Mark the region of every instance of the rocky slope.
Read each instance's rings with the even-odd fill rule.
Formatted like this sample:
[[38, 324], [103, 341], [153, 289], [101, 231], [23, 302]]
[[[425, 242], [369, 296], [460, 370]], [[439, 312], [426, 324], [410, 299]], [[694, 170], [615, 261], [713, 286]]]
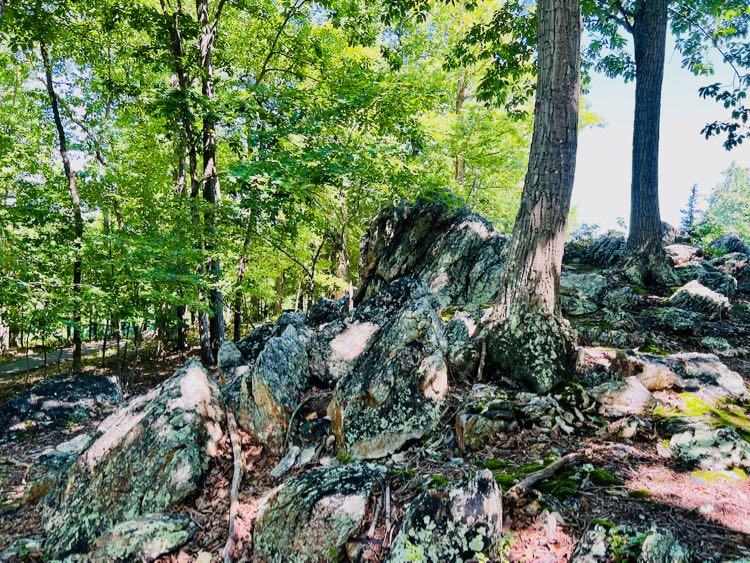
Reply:
[[[229, 511], [229, 487], [233, 464], [241, 464], [245, 474], [232, 512], [235, 522], [230, 557], [260, 561], [449, 561], [488, 560], [591, 561], [624, 560], [652, 561], [731, 560], [750, 554], [750, 458], [747, 380], [750, 274], [748, 249], [730, 236], [707, 249], [664, 241], [683, 285], [662, 296], [626, 284], [616, 269], [624, 241], [614, 233], [568, 252], [561, 285], [563, 310], [579, 335], [578, 371], [548, 394], [530, 393], [512, 373], [487, 370], [481, 319], [494, 299], [507, 241], [485, 219], [446, 204], [421, 204], [388, 209], [375, 219], [363, 242], [359, 289], [351, 312], [346, 302], [321, 300], [309, 314], [287, 313], [238, 342], [223, 345], [214, 375], [192, 360], [151, 393], [130, 399], [92, 431], [37, 455], [27, 474], [23, 502], [39, 506], [45, 534], [9, 545], [4, 557], [48, 556], [78, 560], [153, 560], [171, 553], [204, 561], [222, 557]], [[242, 447], [240, 458], [231, 458], [231, 443]], [[231, 434], [228, 419], [236, 420], [240, 431]]]

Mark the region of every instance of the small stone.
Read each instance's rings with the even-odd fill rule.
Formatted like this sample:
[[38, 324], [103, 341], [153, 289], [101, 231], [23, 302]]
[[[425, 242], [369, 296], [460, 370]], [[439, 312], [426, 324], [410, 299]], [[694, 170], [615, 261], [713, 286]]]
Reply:
[[304, 449], [300, 454], [297, 463], [298, 467], [304, 467], [314, 462], [316, 455], [317, 450], [315, 446], [311, 446]]
[[287, 453], [271, 471], [270, 475], [275, 478], [279, 478], [286, 474], [294, 465], [300, 453], [300, 449], [299, 446], [294, 445], [289, 448]]

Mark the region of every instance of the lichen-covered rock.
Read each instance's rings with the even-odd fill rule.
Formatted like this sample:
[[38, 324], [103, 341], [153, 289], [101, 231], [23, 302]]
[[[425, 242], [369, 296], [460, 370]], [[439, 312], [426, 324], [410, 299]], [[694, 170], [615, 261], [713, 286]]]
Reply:
[[378, 331], [392, 319], [393, 313], [402, 307], [405, 303], [427, 297], [431, 294], [422, 281], [411, 278], [402, 278], [360, 304], [344, 318], [335, 320], [323, 327], [311, 337], [308, 347], [310, 372], [312, 377], [322, 386], [332, 388], [351, 368], [354, 363], [366, 350]]
[[217, 387], [197, 361], [190, 361], [169, 379], [145, 395], [137, 396], [101, 423], [91, 443], [76, 460], [58, 486], [45, 497], [44, 524], [47, 534], [45, 546], [53, 556], [61, 557], [71, 553], [86, 553], [97, 537], [116, 524], [148, 514], [168, 510], [196, 492], [209, 469], [212, 457], [217, 457], [222, 433], [223, 410]]
[[630, 526], [616, 526], [606, 527], [600, 524], [596, 524], [585, 532], [571, 559], [571, 563], [602, 563], [615, 560], [635, 561], [639, 563], [686, 563], [692, 560], [689, 550], [680, 544], [669, 530], [654, 527], [646, 532], [642, 532]]
[[226, 377], [232, 377], [234, 374], [234, 370], [243, 364], [243, 356], [236, 344], [231, 341], [225, 341], [221, 346], [218, 353], [218, 361], [217, 363], [220, 370]]
[[750, 469], [750, 444], [738, 434], [733, 427], [719, 428], [714, 428], [703, 422], [695, 422], [688, 425], [686, 429], [673, 435], [669, 442], [669, 450], [678, 458], [692, 466], [701, 468], [705, 470], [716, 471], [737, 468], [744, 470]]
[[682, 267], [688, 264], [696, 258], [702, 256], [703, 252], [699, 247], [681, 244], [675, 244], [664, 247], [665, 253], [672, 263], [673, 267], [678, 268]]
[[310, 386], [309, 366], [305, 340], [293, 325], [289, 324], [280, 336], [271, 338], [257, 358], [252, 369], [240, 376], [239, 395], [236, 400], [231, 402], [239, 426], [251, 434], [272, 452], [281, 453], [292, 414], [299, 404], [303, 394]]
[[340, 319], [344, 317], [348, 311], [349, 305], [349, 296], [346, 295], [334, 300], [323, 297], [319, 299], [309, 312], [307, 319], [307, 325], [316, 328]]
[[386, 474], [385, 468], [370, 463], [356, 462], [339, 466], [318, 468], [293, 477], [263, 497], [258, 508], [258, 515], [253, 534], [254, 556], [269, 563], [301, 563], [338, 560], [343, 557], [346, 543], [362, 526], [371, 494], [374, 488], [382, 482]]
[[750, 255], [750, 248], [742, 240], [737, 233], [728, 233], [717, 238], [708, 245], [715, 253], [723, 254], [738, 253]]
[[614, 231], [610, 231], [595, 241], [591, 246], [584, 254], [581, 261], [590, 265], [603, 268], [608, 268], [613, 266], [619, 262], [623, 255], [626, 243], [626, 239], [621, 233]]
[[712, 400], [722, 398], [741, 398], [748, 395], [741, 375], [731, 370], [714, 354], [686, 353], [674, 354], [666, 356], [659, 356], [628, 351], [619, 353], [612, 365], [612, 372], [623, 377], [635, 377], [650, 391], [674, 389], [680, 392], [688, 392], [703, 400]]
[[51, 377], [12, 398], [0, 406], [0, 436], [8, 432], [23, 431], [38, 426], [50, 428], [62, 428], [71, 423], [100, 418], [111, 412], [114, 407], [122, 401], [122, 390], [116, 378], [84, 374], [71, 374]]
[[642, 383], [635, 377], [630, 376], [618, 381], [607, 382], [592, 389], [591, 393], [601, 405], [600, 411], [603, 416], [619, 416], [644, 414], [652, 409], [655, 403], [654, 397]]
[[493, 556], [502, 537], [502, 496], [491, 472], [483, 470], [466, 482], [424, 492], [411, 502], [403, 519], [387, 560], [393, 563], [404, 563], [410, 561], [422, 561], [432, 563], [440, 563], [448, 561], [467, 561], [483, 557], [488, 558]]
[[711, 318], [720, 318], [730, 309], [730, 302], [725, 296], [711, 290], [695, 280], [693, 280], [682, 287], [673, 294], [669, 300], [671, 306], [707, 315]]
[[642, 299], [630, 286], [624, 286], [626, 287], [617, 288], [610, 291], [604, 296], [603, 303], [606, 308], [615, 311], [619, 310], [632, 309], [639, 305]]
[[300, 331], [304, 330], [307, 316], [302, 312], [288, 312], [282, 314], [276, 322], [266, 324], [254, 330], [249, 335], [238, 342], [237, 346], [241, 353], [245, 364], [252, 366], [260, 353], [264, 349], [266, 344], [271, 338], [280, 336], [289, 325]]
[[678, 334], [686, 334], [697, 335], [701, 331], [704, 319], [704, 315], [676, 307], [663, 307], [648, 310], [644, 316], [652, 320], [654, 328], [671, 332]]
[[482, 350], [482, 342], [478, 339], [481, 320], [478, 315], [467, 312], [458, 312], [447, 321], [444, 327], [444, 332], [447, 346], [446, 351], [446, 358], [450, 367], [451, 374], [458, 379], [470, 381], [477, 376]]
[[642, 543], [638, 563], [686, 563], [692, 560], [690, 552], [686, 547], [681, 544], [669, 530], [653, 529]]
[[727, 354], [732, 353], [733, 347], [725, 338], [708, 336], [701, 339], [701, 345], [707, 348], [711, 353], [718, 354]]
[[26, 480], [26, 486], [24, 491], [23, 502], [30, 504], [37, 504], [49, 491], [54, 489], [81, 452], [89, 445], [91, 438], [88, 434], [80, 434], [72, 439], [44, 450], [30, 467]]
[[560, 281], [561, 306], [564, 312], [569, 315], [578, 316], [595, 312], [600, 308], [603, 295], [607, 288], [607, 279], [598, 274], [590, 273], [577, 274], [563, 271]]
[[[339, 447], [347, 454], [357, 459], [372, 459], [382, 457], [397, 450], [409, 441], [420, 438], [430, 431], [440, 417], [443, 400], [448, 390], [448, 368], [443, 353], [445, 343], [441, 322], [429, 296], [403, 300], [404, 295], [414, 295], [421, 282], [405, 278], [395, 282], [372, 298], [376, 303], [364, 302], [361, 306], [365, 312], [368, 307], [378, 307], [378, 300], [401, 296], [402, 304], [391, 309], [389, 318], [368, 341], [366, 348], [352, 363], [350, 369], [338, 382], [328, 411]], [[403, 286], [411, 287], [407, 292]]]
[[152, 562], [162, 556], [174, 551], [191, 540], [198, 528], [190, 517], [181, 515], [159, 514], [151, 514], [117, 524], [97, 539], [92, 550], [84, 559], [90, 561], [137, 561]]
[[742, 274], [750, 264], [750, 255], [740, 252], [732, 252], [713, 259], [709, 263], [711, 266], [727, 274], [736, 278]]
[[701, 261], [692, 263], [675, 271], [680, 281], [684, 283], [695, 281], [712, 290], [723, 295], [729, 299], [733, 299], [737, 292], [738, 286], [737, 280], [732, 276], [713, 266], [708, 261]]
[[519, 417], [520, 411], [512, 401], [496, 400], [487, 404], [469, 405], [461, 412], [456, 415], [455, 430], [459, 449], [463, 452], [476, 450], [486, 446], [488, 442], [502, 433], [516, 431], [519, 427]]
[[449, 203], [420, 201], [416, 205], [404, 204], [384, 210], [372, 223], [363, 240], [359, 268], [360, 287], [355, 299], [356, 304], [374, 295], [389, 283], [402, 277], [422, 279], [443, 305], [464, 308], [478, 307], [495, 301], [504, 258], [503, 252], [509, 238], [497, 232], [489, 221], [471, 213], [464, 207]]

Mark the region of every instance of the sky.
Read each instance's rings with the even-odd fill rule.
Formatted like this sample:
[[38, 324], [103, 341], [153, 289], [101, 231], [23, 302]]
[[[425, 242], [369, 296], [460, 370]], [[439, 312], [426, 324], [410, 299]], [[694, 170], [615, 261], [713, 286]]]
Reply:
[[[716, 77], [696, 77], [681, 67], [681, 60], [670, 39], [667, 54], [662, 109], [660, 155], [660, 203], [662, 219], [673, 225], [679, 224], [681, 208], [685, 207], [692, 184], [697, 183], [700, 195], [707, 196], [722, 179], [722, 172], [734, 162], [742, 166], [750, 167], [750, 147], [745, 145], [728, 152], [723, 148], [721, 137], [715, 137], [707, 140], [699, 133], [705, 124], [722, 118], [727, 114], [722, 106], [713, 101], [700, 98], [697, 92], [700, 86], [729, 79], [727, 71], [717, 69]], [[605, 127], [584, 129], [580, 132], [576, 176], [572, 202], [577, 212], [577, 223], [599, 224], [603, 229], [616, 228], [618, 216], [629, 222], [632, 132], [634, 104], [634, 83], [625, 84], [621, 79], [611, 79], [598, 74], [594, 77], [586, 100], [591, 110], [605, 120]]]

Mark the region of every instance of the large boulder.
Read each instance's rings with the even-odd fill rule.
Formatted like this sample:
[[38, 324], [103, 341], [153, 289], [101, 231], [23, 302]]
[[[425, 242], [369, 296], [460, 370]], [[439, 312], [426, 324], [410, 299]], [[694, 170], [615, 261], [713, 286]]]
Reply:
[[748, 395], [741, 375], [731, 370], [713, 354], [689, 353], [674, 354], [667, 356], [659, 356], [628, 351], [619, 353], [611, 368], [614, 373], [624, 378], [634, 377], [650, 391], [659, 391], [671, 389], [691, 393], [703, 400], [710, 400], [722, 398], [741, 398]]
[[24, 491], [23, 502], [30, 504], [37, 504], [50, 490], [54, 490], [58, 484], [65, 476], [67, 471], [81, 453], [91, 443], [91, 437], [86, 434], [80, 434], [70, 440], [44, 450], [34, 461], [29, 470]]
[[153, 514], [120, 523], [111, 528], [97, 540], [92, 550], [84, 559], [90, 561], [136, 561], [151, 562], [177, 549], [192, 539], [198, 528], [190, 517], [182, 515], [158, 514]]
[[624, 236], [620, 233], [615, 231], [611, 231], [596, 240], [583, 254], [581, 261], [590, 265], [602, 268], [610, 268], [619, 262], [625, 250], [626, 240]]
[[664, 250], [671, 262], [673, 267], [680, 268], [690, 264], [695, 259], [701, 257], [703, 253], [701, 248], [693, 246], [681, 244], [671, 244], [673, 245], [666, 246]]
[[703, 422], [694, 422], [687, 425], [685, 429], [673, 435], [669, 442], [669, 449], [672, 454], [689, 465], [711, 471], [720, 471], [737, 468], [743, 470], [750, 470], [750, 445], [733, 427], [717, 428]]
[[254, 555], [261, 560], [271, 563], [281, 562], [300, 563], [337, 560], [345, 555], [346, 543], [362, 526], [373, 489], [382, 482], [386, 474], [385, 468], [368, 463], [356, 462], [339, 466], [318, 468], [290, 479], [263, 497], [259, 503], [257, 519], [253, 534]]
[[437, 563], [448, 561], [466, 561], [493, 557], [502, 538], [502, 496], [491, 472], [483, 469], [471, 479], [449, 486], [423, 492], [409, 505], [391, 549], [388, 561], [395, 563], [418, 561]]
[[167, 511], [197, 492], [213, 458], [219, 454], [219, 443], [222, 439], [223, 409], [217, 387], [197, 361], [190, 361], [169, 379], [145, 395], [137, 396], [101, 423], [91, 444], [83, 451], [56, 488], [45, 496], [44, 524], [47, 535], [45, 547], [56, 558], [89, 551], [98, 537], [113, 526], [148, 514]]
[[723, 255], [731, 253], [739, 253], [747, 255], [750, 255], [750, 248], [743, 241], [737, 233], [731, 233], [721, 236], [712, 241], [708, 247], [718, 254]]
[[561, 274], [560, 285], [561, 305], [564, 312], [569, 315], [578, 316], [595, 312], [600, 308], [602, 298], [607, 288], [607, 280], [603, 276], [593, 273], [573, 273], [565, 271]]
[[452, 202], [445, 203], [421, 201], [413, 205], [404, 204], [384, 210], [372, 223], [363, 240], [359, 268], [360, 287], [355, 298], [357, 304], [375, 294], [389, 283], [402, 277], [422, 279], [443, 305], [461, 308], [477, 307], [494, 302], [497, 294], [508, 237], [497, 232], [489, 221]]
[[287, 326], [294, 326], [298, 331], [304, 329], [307, 319], [305, 313], [301, 312], [288, 312], [282, 314], [276, 322], [266, 324], [256, 329], [236, 344], [241, 354], [244, 365], [252, 366], [255, 361], [271, 338], [280, 336], [286, 330]]
[[735, 279], [737, 283], [737, 291], [741, 293], [750, 293], [750, 255], [739, 253], [731, 253], [711, 260], [710, 265], [727, 275]]
[[122, 401], [122, 390], [116, 378], [84, 374], [80, 374], [54, 376], [15, 396], [0, 406], [0, 435], [10, 432], [29, 430], [38, 427], [61, 429], [72, 423], [101, 418], [110, 413], [114, 407]]
[[[408, 278], [403, 278], [393, 283], [371, 299], [375, 301], [372, 306], [377, 308], [381, 300], [401, 296], [414, 296], [399, 303], [395, 303], [383, 325], [369, 338], [362, 353], [353, 360], [349, 370], [338, 382], [328, 411], [339, 447], [348, 455], [361, 459], [380, 458], [397, 450], [409, 441], [420, 438], [432, 429], [441, 416], [442, 406], [448, 387], [448, 368], [443, 352], [445, 344], [441, 320], [434, 308], [430, 295], [418, 296], [421, 282]], [[359, 306], [365, 311], [372, 305], [366, 301]]]
[[651, 320], [654, 328], [679, 334], [683, 334], [696, 335], [700, 333], [705, 318], [703, 314], [687, 310], [677, 307], [661, 307], [649, 309], [644, 316]]
[[730, 302], [726, 297], [702, 285], [695, 280], [688, 283], [679, 289], [670, 297], [669, 302], [670, 306], [708, 315], [711, 318], [720, 318], [730, 309]]
[[270, 339], [258, 356], [252, 368], [241, 373], [232, 385], [233, 393], [229, 394], [228, 402], [235, 413], [238, 425], [252, 435], [262, 444], [275, 453], [281, 453], [292, 414], [300, 403], [303, 393], [310, 388], [309, 364], [306, 347], [307, 337], [300, 334], [293, 324], [288, 324], [281, 335]]

